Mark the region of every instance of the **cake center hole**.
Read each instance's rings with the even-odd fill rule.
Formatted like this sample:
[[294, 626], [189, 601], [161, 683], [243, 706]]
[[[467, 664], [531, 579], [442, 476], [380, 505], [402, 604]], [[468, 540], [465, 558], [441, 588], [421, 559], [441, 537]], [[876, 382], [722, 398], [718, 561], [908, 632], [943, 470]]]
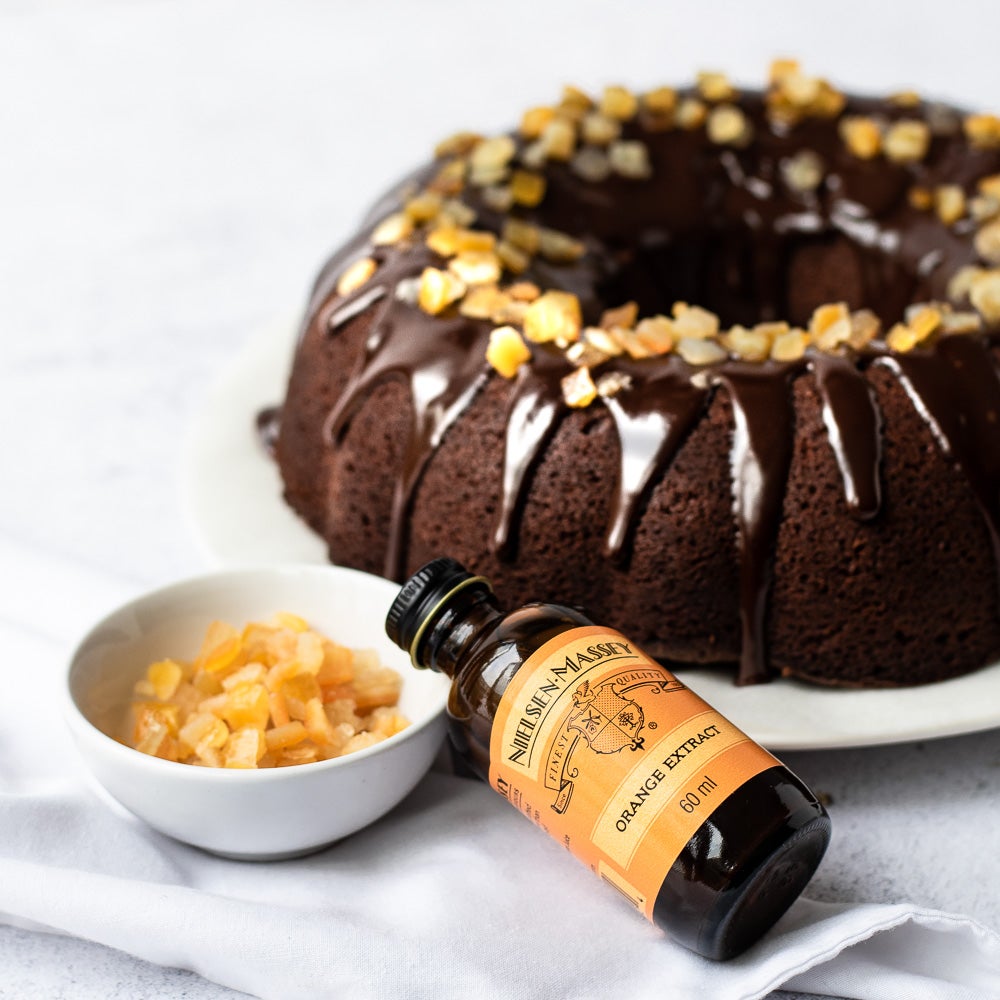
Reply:
[[699, 305], [719, 315], [723, 327], [779, 320], [805, 326], [814, 309], [822, 304], [844, 301], [853, 309], [870, 308], [888, 324], [900, 319], [907, 304], [915, 300], [916, 282], [895, 262], [859, 246], [838, 233], [786, 236], [741, 229], [685, 235], [681, 238], [653, 240], [621, 254], [619, 271], [600, 289], [604, 302], [614, 306], [633, 299], [640, 305], [640, 315], [668, 314], [677, 300]]

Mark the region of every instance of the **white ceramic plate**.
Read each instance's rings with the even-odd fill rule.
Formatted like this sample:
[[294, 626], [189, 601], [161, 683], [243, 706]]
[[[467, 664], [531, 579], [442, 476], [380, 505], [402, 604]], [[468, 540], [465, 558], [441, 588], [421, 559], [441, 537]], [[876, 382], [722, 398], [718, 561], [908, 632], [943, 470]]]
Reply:
[[[281, 401], [293, 344], [290, 327], [275, 327], [253, 340], [221, 379], [190, 434], [182, 471], [185, 497], [202, 545], [211, 560], [221, 566], [274, 563], [325, 561], [325, 547], [282, 502], [280, 477], [255, 437], [255, 416], [261, 408]], [[761, 743], [775, 750], [839, 748], [892, 743], [962, 734], [1000, 726], [1000, 663], [962, 678], [917, 688], [861, 691], [826, 689], [789, 681], [736, 689], [727, 673], [696, 669], [680, 673], [683, 680]]]

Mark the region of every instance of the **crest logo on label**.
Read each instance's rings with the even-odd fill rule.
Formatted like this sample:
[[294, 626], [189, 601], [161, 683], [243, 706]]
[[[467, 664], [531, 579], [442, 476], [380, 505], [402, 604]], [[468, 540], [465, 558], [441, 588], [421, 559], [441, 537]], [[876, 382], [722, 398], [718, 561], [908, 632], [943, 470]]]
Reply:
[[641, 704], [635, 698], [633, 693], [642, 687], [650, 697], [684, 689], [676, 680], [668, 681], [660, 670], [631, 668], [620, 672], [593, 686], [585, 679], [572, 693], [572, 706], [558, 730], [549, 751], [544, 772], [544, 786], [557, 794], [550, 808], [563, 814], [569, 807], [575, 781], [581, 771], [573, 762], [574, 755], [580, 747], [599, 755], [619, 754], [624, 751], [641, 752], [645, 747], [644, 727], [645, 715]]
[[574, 710], [566, 722], [567, 728], [579, 732], [592, 750], [598, 753], [616, 753], [627, 747], [633, 751], [642, 749], [645, 740], [638, 735], [643, 726], [644, 718], [642, 708], [634, 700], [623, 697], [621, 689], [616, 686], [614, 681], [608, 681], [592, 689], [586, 679], [573, 693]]

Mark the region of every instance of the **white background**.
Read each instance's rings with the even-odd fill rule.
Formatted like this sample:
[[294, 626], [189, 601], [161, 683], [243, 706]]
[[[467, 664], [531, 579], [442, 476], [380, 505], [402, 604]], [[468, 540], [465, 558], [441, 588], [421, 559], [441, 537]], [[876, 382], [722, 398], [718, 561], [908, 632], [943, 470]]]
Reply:
[[[181, 442], [209, 388], [255, 332], [298, 313], [314, 270], [383, 187], [426, 155], [434, 141], [459, 128], [499, 129], [512, 124], [523, 107], [553, 99], [564, 81], [595, 89], [611, 81], [642, 87], [685, 81], [700, 68], [722, 68], [742, 83], [760, 83], [772, 56], [789, 53], [845, 87], [874, 90], [910, 88], [988, 110], [1000, 109], [1000, 8], [975, 2], [839, 3], [493, 3], [145, 2], [34, 3], [6, 1], [0, 9], [0, 626], [62, 647], [116, 596], [196, 571], [204, 564], [178, 498]], [[837, 841], [813, 889], [818, 899], [913, 901], [1000, 924], [1000, 886], [993, 857], [974, 863], [987, 842], [995, 851], [1000, 732], [890, 749], [791, 755], [802, 777], [832, 795]], [[0, 997], [222, 996], [228, 993], [188, 973], [160, 969], [94, 945], [0, 926]]]

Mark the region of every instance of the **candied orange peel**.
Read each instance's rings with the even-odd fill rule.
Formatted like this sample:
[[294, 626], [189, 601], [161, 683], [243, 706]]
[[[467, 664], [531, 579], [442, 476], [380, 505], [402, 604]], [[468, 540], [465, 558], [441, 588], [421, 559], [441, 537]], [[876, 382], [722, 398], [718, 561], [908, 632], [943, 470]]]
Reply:
[[[514, 379], [526, 367], [559, 350], [571, 367], [561, 382], [564, 403], [578, 409], [613, 397], [631, 384], [628, 374], [600, 369], [613, 358], [640, 360], [673, 354], [694, 368], [732, 362], [796, 364], [815, 353], [908, 352], [955, 334], [978, 333], [1000, 322], [1000, 176], [988, 156], [960, 183], [927, 184], [926, 168], [948, 148], [934, 146], [962, 133], [974, 151], [1000, 149], [1000, 114], [965, 115], [904, 90], [888, 97], [889, 113], [868, 113], [823, 78], [806, 73], [794, 58], [773, 61], [764, 100], [764, 117], [777, 135], [808, 121], [829, 121], [850, 157], [875, 167], [880, 159], [907, 174], [907, 202], [970, 241], [976, 257], [948, 280], [946, 301], [915, 302], [903, 320], [884, 332], [879, 317], [865, 309], [851, 311], [845, 302], [820, 303], [805, 328], [777, 321], [724, 327], [723, 318], [698, 305], [676, 302], [670, 315], [641, 316], [635, 302], [620, 303], [597, 322], [575, 291], [576, 276], [561, 269], [580, 262], [583, 276], [600, 272], [599, 239], [543, 226], [544, 213], [531, 213], [568, 183], [611, 184], [601, 200], [623, 182], [647, 182], [659, 166], [656, 132], [704, 130], [709, 143], [739, 151], [757, 140], [762, 125], [754, 96], [748, 101], [723, 72], [699, 72], [694, 88], [684, 91], [664, 86], [640, 94], [618, 84], [593, 97], [568, 85], [557, 103], [526, 109], [516, 133], [491, 137], [461, 131], [436, 147], [437, 164], [429, 181], [407, 187], [400, 206], [371, 228], [369, 253], [344, 267], [336, 287], [339, 295], [355, 294], [376, 277], [389, 248], [423, 246], [437, 256], [421, 272], [398, 281], [395, 298], [449, 322], [459, 315], [491, 324], [485, 361], [501, 378]], [[838, 149], [822, 157], [806, 143], [778, 160], [779, 179], [789, 192], [809, 205], [835, 185]], [[229, 654], [222, 638], [205, 656], [217, 670]]]
[[132, 747], [165, 760], [202, 766], [247, 769], [285, 766], [335, 758], [375, 744], [403, 730], [410, 723], [397, 707], [402, 684], [401, 674], [381, 664], [374, 651], [348, 649], [315, 630], [300, 617], [283, 611], [267, 622], [251, 622], [241, 630], [225, 622], [213, 621], [192, 661], [167, 658], [152, 663], [134, 687]]

